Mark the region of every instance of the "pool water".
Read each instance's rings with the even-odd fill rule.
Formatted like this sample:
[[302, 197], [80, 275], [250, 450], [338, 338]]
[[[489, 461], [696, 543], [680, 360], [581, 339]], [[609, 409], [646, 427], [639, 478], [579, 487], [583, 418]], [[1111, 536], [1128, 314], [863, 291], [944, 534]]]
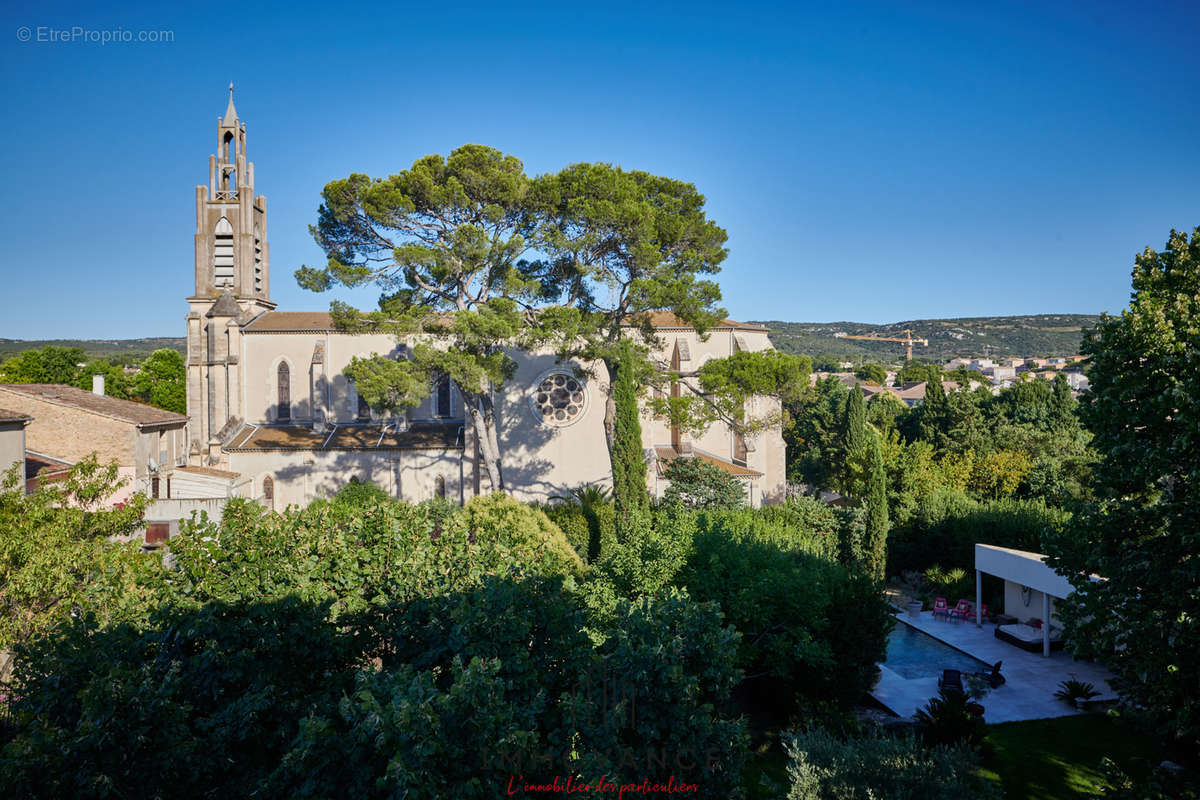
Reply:
[[955, 669], [967, 674], [991, 669], [989, 665], [962, 652], [898, 620], [888, 638], [887, 655], [885, 661], [886, 666], [906, 679], [941, 676], [943, 669]]

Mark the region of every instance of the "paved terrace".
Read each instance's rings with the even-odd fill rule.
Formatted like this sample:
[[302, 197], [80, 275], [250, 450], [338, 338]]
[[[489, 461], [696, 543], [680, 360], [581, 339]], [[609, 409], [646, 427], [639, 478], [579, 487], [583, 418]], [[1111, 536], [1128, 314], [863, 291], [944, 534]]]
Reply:
[[[986, 622], [980, 628], [973, 622], [932, 616], [932, 612], [923, 612], [915, 619], [905, 613], [897, 613], [898, 624], [908, 624], [988, 664], [1003, 660], [1001, 671], [1007, 682], [988, 694], [981, 702], [986, 709], [985, 720], [995, 723], [1066, 716], [1081, 713], [1053, 696], [1061, 681], [1073, 678], [1093, 684], [1099, 694], [1093, 701], [1116, 700], [1116, 694], [1107, 681], [1112, 674], [1099, 664], [1075, 660], [1065, 652], [1055, 652], [1049, 657], [1027, 652], [994, 638], [994, 625]], [[871, 694], [901, 717], [910, 717], [938, 693], [937, 676], [906, 679], [881, 663], [881, 677]]]

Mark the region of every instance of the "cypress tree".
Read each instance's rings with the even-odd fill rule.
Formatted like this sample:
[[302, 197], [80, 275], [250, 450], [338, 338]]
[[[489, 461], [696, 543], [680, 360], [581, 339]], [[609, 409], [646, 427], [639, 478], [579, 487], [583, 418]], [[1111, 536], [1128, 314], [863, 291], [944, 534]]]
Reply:
[[613, 495], [617, 518], [616, 523], [619, 536], [629, 523], [630, 515], [648, 511], [649, 499], [646, 484], [646, 462], [643, 450], [634, 362], [637, 356], [632, 343], [626, 339], [619, 342], [616, 375], [612, 376], [614, 405], [614, 443], [612, 453]]
[[860, 386], [856, 385], [849, 394], [845, 404], [842, 423], [842, 443], [843, 463], [841, 472], [843, 493], [853, 497], [861, 497], [866, 487], [866, 469], [868, 465], [869, 453], [868, 449], [870, 432], [867, 425], [864, 397]]
[[920, 440], [930, 442], [937, 450], [942, 448], [949, 425], [949, 403], [939, 378], [927, 382], [925, 396], [920, 414], [920, 420], [918, 434]]
[[885, 580], [887, 535], [889, 527], [889, 516], [887, 502], [887, 480], [878, 436], [872, 438], [870, 446], [868, 487], [866, 501], [866, 540], [864, 548], [868, 571], [877, 581]]

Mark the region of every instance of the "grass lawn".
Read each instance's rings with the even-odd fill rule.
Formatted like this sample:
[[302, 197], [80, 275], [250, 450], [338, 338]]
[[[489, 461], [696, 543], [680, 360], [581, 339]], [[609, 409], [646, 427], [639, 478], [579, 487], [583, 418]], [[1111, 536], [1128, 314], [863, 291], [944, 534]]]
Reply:
[[1098, 796], [1104, 783], [1100, 760], [1107, 755], [1125, 768], [1135, 758], [1153, 758], [1156, 754], [1151, 744], [1140, 740], [1117, 720], [1103, 715], [1082, 715], [1051, 719], [988, 725], [988, 740], [994, 749], [994, 756], [985, 764], [984, 775], [1002, 784], [1007, 800], [1057, 800]]

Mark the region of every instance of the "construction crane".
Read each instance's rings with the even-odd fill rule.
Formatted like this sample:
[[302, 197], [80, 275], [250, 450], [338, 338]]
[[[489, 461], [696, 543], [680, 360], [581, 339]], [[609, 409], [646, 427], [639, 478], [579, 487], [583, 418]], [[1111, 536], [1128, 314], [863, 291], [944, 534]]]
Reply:
[[843, 338], [859, 340], [889, 342], [899, 342], [906, 345], [906, 361], [912, 361], [912, 349], [914, 344], [919, 344], [923, 346], [928, 346], [928, 340], [923, 338], [914, 338], [910, 329], [903, 330], [904, 337], [886, 337], [867, 335], [853, 335], [839, 332], [834, 334], [834, 338]]

